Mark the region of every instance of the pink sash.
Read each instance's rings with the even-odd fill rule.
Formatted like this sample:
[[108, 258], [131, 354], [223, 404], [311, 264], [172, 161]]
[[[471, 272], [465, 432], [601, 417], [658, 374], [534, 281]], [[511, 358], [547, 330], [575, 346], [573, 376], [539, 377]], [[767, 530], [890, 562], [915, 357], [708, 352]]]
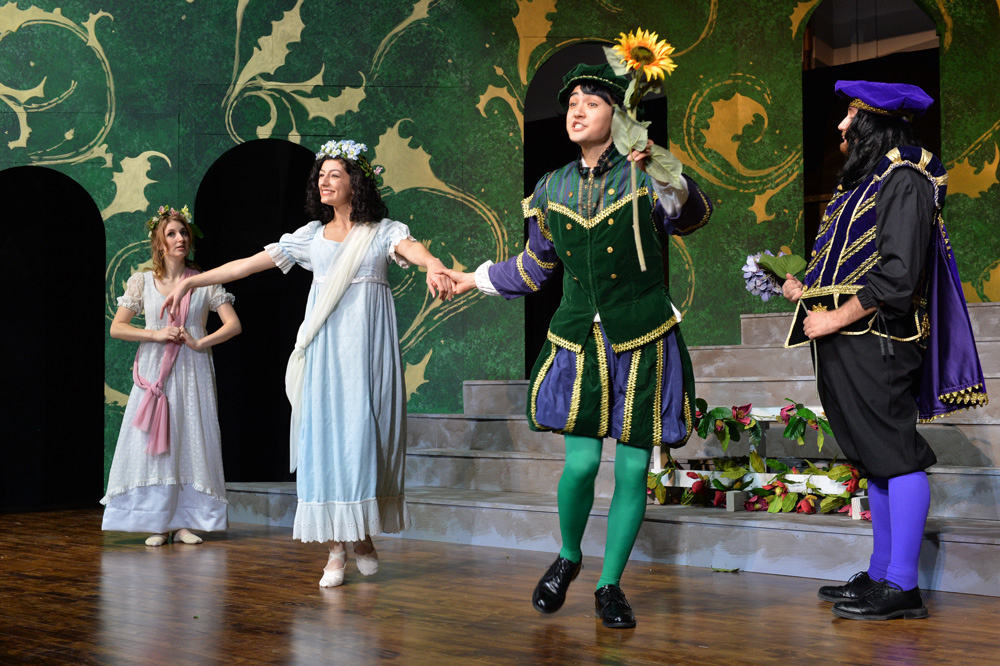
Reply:
[[[163, 391], [165, 382], [173, 367], [183, 342], [168, 342], [166, 346], [158, 380], [152, 383], [140, 376], [138, 369], [139, 357], [138, 351], [133, 366], [133, 378], [136, 385], [146, 391], [140, 403], [132, 424], [140, 430], [150, 432], [146, 452], [149, 456], [169, 452], [169, 408], [167, 398]], [[179, 317], [168, 314], [168, 326], [183, 327], [188, 313], [193, 290], [189, 290], [181, 300]], [[188, 268], [182, 278], [186, 278], [198, 272]]]

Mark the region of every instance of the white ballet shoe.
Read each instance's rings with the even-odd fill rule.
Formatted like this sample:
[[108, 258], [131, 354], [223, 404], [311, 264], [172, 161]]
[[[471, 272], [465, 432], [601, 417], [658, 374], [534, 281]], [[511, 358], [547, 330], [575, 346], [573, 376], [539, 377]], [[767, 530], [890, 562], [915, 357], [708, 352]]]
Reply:
[[203, 539], [192, 533], [185, 528], [180, 529], [173, 534], [173, 541], [175, 542], [179, 541], [185, 544], [194, 545], [203, 543]]
[[145, 541], [145, 545], [154, 547], [158, 547], [164, 545], [167, 541], [168, 537], [164, 534], [155, 534], [148, 537]]
[[330, 588], [342, 585], [344, 579], [346, 564], [346, 550], [335, 553], [331, 552], [328, 559], [327, 568], [336, 559], [342, 563], [342, 567], [334, 569], [324, 568], [324, 573], [319, 583], [319, 587]]
[[365, 576], [370, 576], [378, 572], [379, 568], [379, 561], [378, 556], [373, 544], [371, 544], [372, 550], [365, 554], [361, 554], [356, 551], [354, 552], [356, 565], [360, 573]]

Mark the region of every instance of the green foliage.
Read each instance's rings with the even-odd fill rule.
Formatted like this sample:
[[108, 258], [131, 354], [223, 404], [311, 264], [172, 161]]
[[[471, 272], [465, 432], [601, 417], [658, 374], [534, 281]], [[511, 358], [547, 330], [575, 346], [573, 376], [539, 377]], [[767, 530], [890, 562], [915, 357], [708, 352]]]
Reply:
[[787, 274], [795, 275], [805, 269], [807, 262], [801, 257], [794, 254], [790, 254], [779, 256], [772, 256], [762, 253], [759, 259], [755, 260], [758, 266], [771, 273], [780, 281], [784, 281]]

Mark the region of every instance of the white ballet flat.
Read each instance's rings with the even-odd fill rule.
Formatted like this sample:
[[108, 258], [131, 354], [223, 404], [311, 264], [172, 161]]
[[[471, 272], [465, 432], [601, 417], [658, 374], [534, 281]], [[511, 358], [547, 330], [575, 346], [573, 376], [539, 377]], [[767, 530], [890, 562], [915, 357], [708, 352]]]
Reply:
[[194, 545], [203, 543], [203, 539], [185, 529], [182, 535], [179, 530], [173, 534], [173, 541], [175, 542], [179, 541], [185, 544]]
[[164, 545], [167, 541], [167, 535], [163, 534], [155, 534], [148, 537], [145, 541], [145, 545], [154, 547], [158, 547]]
[[327, 566], [335, 559], [339, 560], [344, 565], [340, 568], [336, 569], [330, 569], [324, 568], [324, 573], [319, 583], [319, 587], [328, 588], [336, 587], [343, 584], [346, 566], [346, 551], [342, 551], [338, 553], [330, 553]]
[[378, 572], [379, 568], [379, 559], [373, 544], [372, 550], [366, 554], [360, 554], [355, 551], [355, 562], [360, 573], [365, 576], [370, 576]]

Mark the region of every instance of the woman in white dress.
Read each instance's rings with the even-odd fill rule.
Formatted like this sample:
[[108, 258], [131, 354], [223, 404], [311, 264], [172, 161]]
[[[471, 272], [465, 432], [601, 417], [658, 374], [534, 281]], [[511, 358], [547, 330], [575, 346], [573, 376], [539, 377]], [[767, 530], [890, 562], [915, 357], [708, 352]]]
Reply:
[[[215, 375], [210, 348], [241, 333], [241, 324], [232, 305], [234, 297], [219, 286], [193, 291], [176, 313], [165, 320], [160, 313], [164, 299], [184, 277], [198, 273], [188, 256], [192, 246], [192, 227], [186, 206], [179, 211], [163, 206], [147, 224], [150, 234], [153, 271], [132, 274], [109, 331], [113, 338], [141, 343], [133, 367], [133, 384], [110, 471], [107, 493], [100, 502], [106, 506], [102, 530], [154, 533], [145, 540], [147, 546], [161, 546], [170, 539], [188, 544], [201, 543], [202, 539], [188, 530], [219, 531], [227, 529], [227, 507], [217, 410]], [[218, 313], [223, 325], [212, 334], [205, 334], [209, 309]], [[135, 315], [145, 310], [145, 328], [137, 328], [130, 323]]]
[[387, 277], [388, 266], [393, 261], [405, 268], [412, 264], [427, 268], [427, 284], [433, 295], [450, 299], [453, 289], [443, 264], [411, 236], [406, 225], [386, 218], [387, 210], [378, 190], [380, 167], [373, 167], [363, 154], [368, 148], [352, 141], [329, 141], [320, 149], [307, 184], [306, 211], [316, 219], [256, 254], [180, 281], [163, 306], [175, 311], [188, 289], [230, 282], [276, 266], [286, 273], [297, 263], [314, 274], [305, 316], [286, 373], [286, 391], [292, 404], [291, 467], [297, 470], [297, 507], [292, 538], [328, 544], [329, 555], [320, 586], [333, 587], [342, 584], [346, 565], [346, 543], [352, 543], [357, 569], [365, 576], [378, 571], [378, 559], [370, 536], [383, 532], [396, 533], [410, 526], [403, 489], [405, 450], [405, 393], [394, 306]]

